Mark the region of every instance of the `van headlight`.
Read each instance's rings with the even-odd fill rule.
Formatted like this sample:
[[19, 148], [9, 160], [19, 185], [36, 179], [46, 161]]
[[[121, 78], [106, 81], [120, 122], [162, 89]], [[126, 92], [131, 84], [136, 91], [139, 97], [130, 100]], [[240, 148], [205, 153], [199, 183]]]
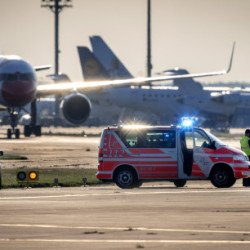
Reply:
[[248, 161], [248, 157], [244, 155], [234, 155], [233, 157], [234, 161]]

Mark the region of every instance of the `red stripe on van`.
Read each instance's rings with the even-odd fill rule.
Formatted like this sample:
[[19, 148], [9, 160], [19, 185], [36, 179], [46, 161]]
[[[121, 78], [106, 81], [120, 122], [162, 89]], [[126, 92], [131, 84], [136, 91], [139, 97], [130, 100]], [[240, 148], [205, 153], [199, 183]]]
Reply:
[[176, 171], [177, 173], [177, 166], [157, 166], [151, 165], [153, 166], [138, 166], [135, 168], [139, 171], [137, 172], [153, 173], [170, 172]]
[[177, 172], [172, 172], [174, 173], [167, 172], [169, 173], [163, 173], [165, 174], [161, 173], [162, 174], [154, 173], [141, 173], [139, 174], [139, 178], [144, 179], [169, 179], [176, 178], [178, 177]]
[[110, 148], [113, 149], [118, 148], [116, 149], [121, 149], [122, 148], [120, 144], [113, 135], [111, 135], [110, 140]]
[[156, 148], [131, 148], [128, 150], [132, 153], [137, 154], [163, 154], [165, 153], [161, 150]]
[[112, 177], [112, 175], [111, 174], [107, 174], [99, 173], [99, 171], [96, 175], [96, 178], [101, 179], [111, 179]]
[[205, 175], [197, 164], [194, 164], [192, 168], [192, 172], [191, 176], [200, 177], [205, 177]]
[[216, 150], [212, 149], [202, 148], [205, 153], [212, 154], [226, 154], [224, 155], [231, 154], [235, 154], [233, 155], [237, 154], [237, 153], [227, 148], [220, 148]]
[[233, 163], [233, 157], [210, 157], [210, 158], [213, 163], [218, 162], [222, 162]]

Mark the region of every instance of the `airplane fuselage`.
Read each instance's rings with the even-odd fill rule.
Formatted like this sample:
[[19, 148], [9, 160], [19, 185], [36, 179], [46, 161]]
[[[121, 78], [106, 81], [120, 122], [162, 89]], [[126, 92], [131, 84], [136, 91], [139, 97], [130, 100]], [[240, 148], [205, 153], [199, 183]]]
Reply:
[[24, 106], [31, 102], [35, 98], [36, 94], [36, 76], [34, 71], [30, 64], [25, 61], [19, 57], [15, 56], [0, 56], [0, 104], [8, 108], [8, 107], [19, 108]]
[[225, 103], [224, 100], [220, 101], [213, 99], [210, 91], [202, 91], [198, 93], [193, 92], [193, 95], [185, 95], [185, 93], [175, 88], [167, 88], [137, 87], [122, 87], [120, 88], [110, 88], [104, 89], [101, 95], [98, 96], [99, 100], [105, 101], [111, 105], [114, 104], [123, 107], [131, 108], [131, 109], [144, 111], [151, 112], [158, 115], [172, 116], [179, 117], [183, 115], [196, 115], [204, 113], [205, 114], [212, 114], [224, 116], [229, 117], [234, 113], [236, 107], [234, 103]]

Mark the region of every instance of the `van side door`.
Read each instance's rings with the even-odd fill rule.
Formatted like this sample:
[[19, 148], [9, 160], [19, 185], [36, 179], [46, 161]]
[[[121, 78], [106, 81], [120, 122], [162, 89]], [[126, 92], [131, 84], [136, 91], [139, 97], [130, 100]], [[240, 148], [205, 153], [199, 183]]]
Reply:
[[193, 151], [194, 147], [193, 130], [191, 129], [184, 129], [180, 131], [180, 135], [179, 137], [180, 141], [179, 160], [179, 178], [186, 178], [187, 176], [191, 176], [193, 165]]
[[144, 138], [141, 137], [139, 142], [140, 152], [140, 160], [141, 158], [140, 166], [137, 170], [141, 179], [174, 179], [178, 177], [177, 158], [176, 130], [172, 129], [161, 129], [163, 130], [155, 129], [150, 130], [146, 130], [143, 135]]
[[205, 178], [209, 175], [210, 170], [213, 164], [211, 160], [210, 159], [210, 155], [215, 150], [211, 148], [212, 143], [209, 137], [202, 130], [198, 129], [194, 129], [193, 135], [194, 139], [194, 148], [193, 157], [194, 159], [192, 173], [192, 177]]

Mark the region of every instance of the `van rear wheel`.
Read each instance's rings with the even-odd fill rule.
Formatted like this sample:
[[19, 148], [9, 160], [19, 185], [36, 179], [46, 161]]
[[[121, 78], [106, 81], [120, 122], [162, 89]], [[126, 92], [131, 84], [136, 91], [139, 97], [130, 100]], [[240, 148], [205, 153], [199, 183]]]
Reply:
[[182, 179], [177, 179], [179, 180], [174, 180], [174, 183], [176, 187], [184, 187], [186, 183], [186, 180]]
[[236, 179], [233, 175], [232, 171], [230, 171], [230, 169], [222, 167], [223, 168], [218, 168], [214, 169], [211, 175], [211, 182], [215, 187], [220, 188], [227, 188], [233, 186], [236, 181]]
[[120, 169], [119, 169], [115, 176], [115, 182], [120, 188], [127, 189], [135, 187], [136, 181], [136, 176], [133, 170], [129, 168], [122, 168]]

